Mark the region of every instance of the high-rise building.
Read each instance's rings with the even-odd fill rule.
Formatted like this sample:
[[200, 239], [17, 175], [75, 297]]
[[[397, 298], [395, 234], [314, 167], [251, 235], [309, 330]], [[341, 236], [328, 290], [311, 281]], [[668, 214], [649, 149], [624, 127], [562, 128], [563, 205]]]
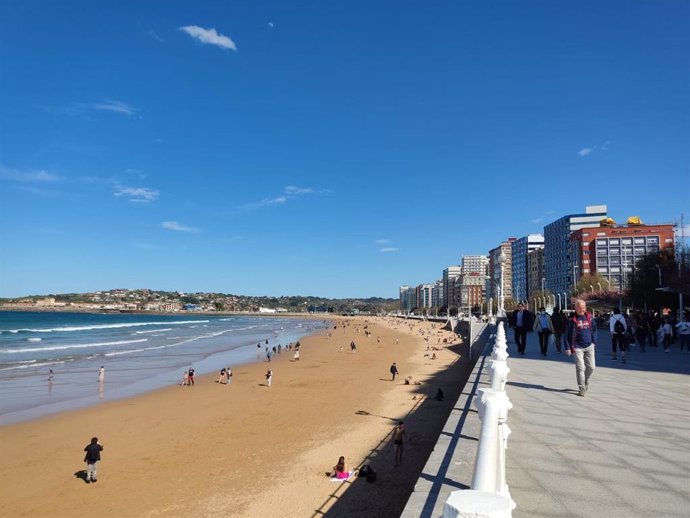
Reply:
[[597, 286], [598, 289], [628, 289], [637, 260], [646, 255], [654, 253], [666, 248], [674, 248], [674, 228], [672, 224], [652, 225], [637, 224], [624, 226], [602, 226], [581, 228], [571, 235], [571, 256], [573, 260], [574, 269], [579, 271], [578, 279], [582, 276], [597, 273], [603, 277], [607, 284], [603, 286]]
[[432, 290], [432, 308], [440, 308], [443, 304], [443, 283], [442, 279], [438, 279], [433, 285]]
[[461, 261], [462, 269], [462, 274], [466, 274], [475, 273], [486, 276], [489, 272], [489, 257], [486, 255], [467, 255], [462, 257]]
[[516, 300], [528, 300], [531, 290], [529, 289], [528, 276], [528, 254], [532, 251], [544, 247], [544, 237], [540, 234], [529, 234], [512, 242], [512, 291], [513, 295]]
[[410, 301], [410, 295], [411, 289], [409, 285], [401, 285], [399, 289], [400, 307], [401, 312], [405, 313], [411, 310]]
[[[498, 300], [502, 292], [505, 299], [512, 298], [512, 244], [516, 239], [511, 237], [497, 247], [489, 251], [489, 257], [490, 295], [494, 300]], [[501, 256], [503, 256], [503, 262], [501, 262]]]
[[460, 266], [450, 266], [443, 270], [443, 306], [449, 308], [453, 306], [457, 306], [457, 303], [455, 295], [455, 281], [461, 274], [462, 270]]
[[607, 205], [602, 205], [586, 206], [585, 213], [564, 216], [544, 227], [544, 264], [545, 288], [552, 293], [568, 293], [573, 287], [575, 283], [573, 276], [573, 262], [570, 251], [570, 239], [571, 233], [579, 229], [598, 225], [601, 220], [607, 217]]
[[458, 307], [463, 308], [479, 306], [486, 300], [485, 296], [486, 280], [487, 276], [474, 272], [460, 275], [456, 281], [456, 292], [459, 296]]
[[532, 294], [536, 292], [542, 291], [542, 281], [544, 278], [544, 271], [543, 267], [544, 259], [544, 248], [539, 248], [532, 251], [527, 254], [527, 290], [528, 294]]
[[416, 287], [416, 297], [417, 305], [418, 309], [427, 308], [432, 308], [432, 293], [433, 285], [429, 284], [421, 284]]

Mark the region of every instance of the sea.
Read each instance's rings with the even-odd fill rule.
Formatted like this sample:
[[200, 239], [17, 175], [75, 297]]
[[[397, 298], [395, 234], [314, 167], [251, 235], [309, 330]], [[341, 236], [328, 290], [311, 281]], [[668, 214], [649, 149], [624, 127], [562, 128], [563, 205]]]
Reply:
[[[266, 360], [266, 347], [285, 346], [328, 326], [327, 321], [273, 316], [213, 316], [189, 313], [167, 315], [0, 311], [0, 424], [8, 424], [37, 418], [63, 411], [99, 404], [106, 401], [128, 397], [181, 382], [184, 371], [193, 366], [197, 375], [220, 371], [224, 367]], [[104, 382], [99, 382], [98, 373], [102, 366], [105, 371]]]

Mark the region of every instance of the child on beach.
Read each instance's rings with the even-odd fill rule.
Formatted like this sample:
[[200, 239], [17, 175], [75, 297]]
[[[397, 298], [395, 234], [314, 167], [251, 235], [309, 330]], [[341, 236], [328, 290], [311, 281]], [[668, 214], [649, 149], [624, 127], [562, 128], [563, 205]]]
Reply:
[[183, 374], [183, 379], [181, 385], [182, 386], [187, 386], [188, 384], [188, 373], [186, 370]]
[[349, 477], [349, 472], [347, 469], [344, 456], [340, 456], [338, 462], [333, 468], [333, 472], [329, 475], [333, 478], [341, 479], [345, 479]]
[[231, 384], [233, 374], [231, 369], [232, 368], [228, 367], [226, 369], [226, 384], [229, 385]]
[[226, 369], [224, 368], [222, 368], [220, 372], [220, 374], [218, 382], [220, 384], [226, 383]]
[[266, 382], [268, 387], [271, 387], [272, 379], [272, 370], [270, 369], [269, 368], [265, 376], [266, 378]]

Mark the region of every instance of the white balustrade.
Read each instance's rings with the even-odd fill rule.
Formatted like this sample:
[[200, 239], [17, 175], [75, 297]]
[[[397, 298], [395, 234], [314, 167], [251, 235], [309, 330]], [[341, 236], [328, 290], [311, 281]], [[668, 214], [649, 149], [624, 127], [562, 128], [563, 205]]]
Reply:
[[444, 518], [510, 518], [515, 505], [511, 498], [506, 480], [506, 457], [507, 441], [511, 431], [507, 424], [508, 413], [512, 405], [505, 391], [505, 387], [510, 370], [507, 365], [507, 341], [503, 321], [498, 326], [490, 363], [486, 369], [491, 381], [491, 388], [478, 389], [474, 404], [477, 409], [481, 425], [471, 489], [452, 492], [444, 507]]

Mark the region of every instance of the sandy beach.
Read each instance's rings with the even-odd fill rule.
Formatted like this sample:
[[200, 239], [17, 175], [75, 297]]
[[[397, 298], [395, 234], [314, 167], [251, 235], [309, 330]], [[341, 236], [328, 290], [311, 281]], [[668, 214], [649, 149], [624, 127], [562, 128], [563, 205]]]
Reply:
[[[443, 338], [452, 336], [435, 324], [360, 317], [334, 320], [330, 339], [325, 331], [302, 340], [300, 360], [294, 362], [291, 352], [284, 352], [273, 361], [236, 367], [231, 385], [216, 384], [218, 374], [198, 378], [195, 387], [172, 386], [139, 396], [29, 422], [0, 427], [2, 463], [0, 467], [0, 516], [107, 516], [168, 517], [188, 515], [208, 517], [395, 517], [400, 514], [441, 428], [460, 391], [467, 369], [458, 344], [443, 344]], [[369, 463], [379, 474], [373, 484], [360, 479], [333, 483], [326, 475], [342, 454], [351, 468]], [[83, 449], [93, 435], [104, 445], [98, 484], [88, 484], [79, 477], [84, 469]], [[408, 438], [401, 467], [395, 467], [390, 432], [399, 419], [406, 421]], [[393, 383], [388, 368], [396, 361], [400, 374]], [[273, 371], [272, 387], [265, 386], [264, 372], [270, 367]], [[433, 400], [439, 385], [445, 392], [445, 402]], [[422, 384], [404, 384], [406, 376], [411, 376]], [[357, 343], [356, 353], [350, 352], [350, 341]], [[365, 324], [371, 334], [365, 337]]]

